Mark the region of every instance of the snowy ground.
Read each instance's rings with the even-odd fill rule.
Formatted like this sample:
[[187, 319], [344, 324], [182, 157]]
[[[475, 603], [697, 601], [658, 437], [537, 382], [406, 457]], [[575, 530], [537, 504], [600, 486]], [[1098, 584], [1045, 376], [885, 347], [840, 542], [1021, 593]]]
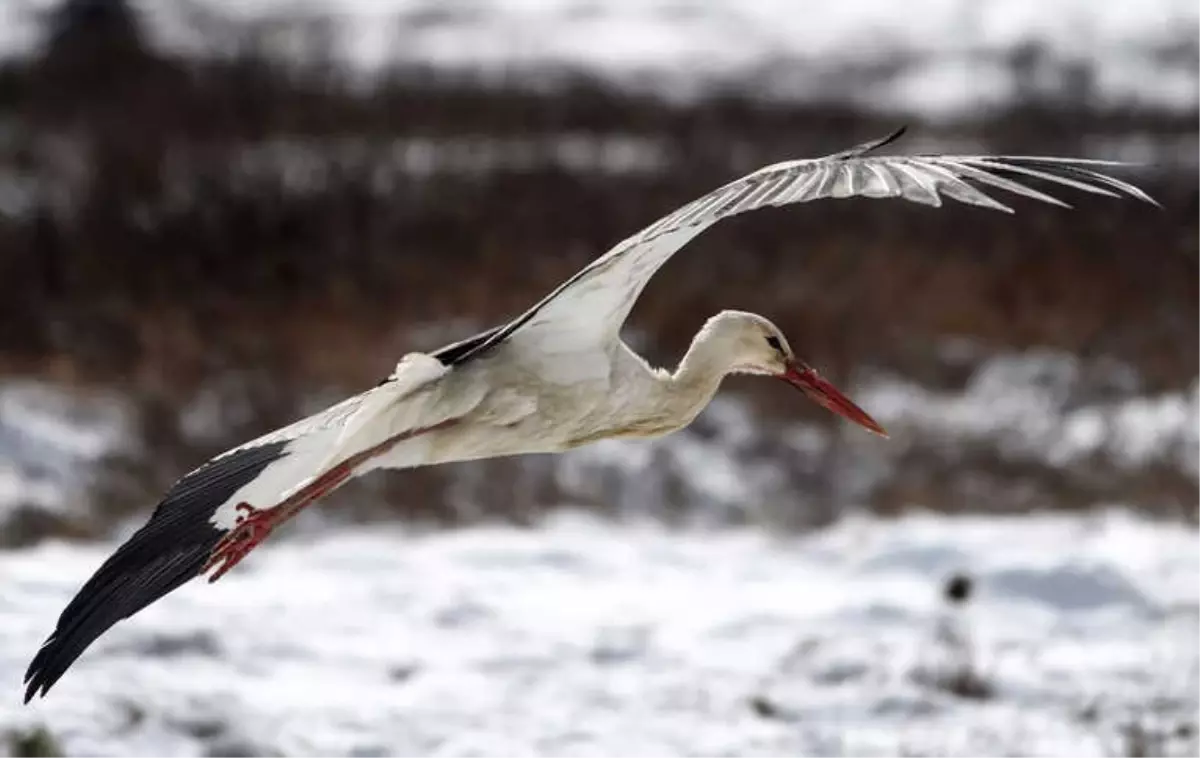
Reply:
[[[1139, 738], [1154, 751], [1196, 754], [1199, 540], [1188, 527], [1154, 525], [1115, 511], [1083, 517], [948, 518], [915, 515], [891, 522], [852, 518], [803, 538], [772, 538], [757, 530], [669, 532], [640, 524], [614, 525], [566, 514], [537, 529], [481, 528], [419, 535], [396, 528], [358, 530], [267, 546], [217, 585], [192, 584], [103, 637], [45, 700], [22, 709], [17, 678], [65, 602], [113, 545], [79, 548], [56, 543], [0, 555], [0, 732], [46, 726], [71, 754], [595, 755], [770, 754], [1127, 754]], [[970, 637], [978, 673], [993, 690], [989, 698], [960, 697], [933, 683], [953, 659], [944, 637]], [[967, 572], [977, 589], [960, 618], [949, 615], [940, 592], [953, 572]]]
[[[8, 526], [20, 511], [42, 511], [68, 519], [86, 517], [85, 490], [96, 465], [104, 456], [120, 450], [131, 438], [129, 407], [115, 393], [94, 391], [71, 391], [30, 380], [0, 380], [0, 529]], [[0, 546], [9, 541], [0, 533]]]

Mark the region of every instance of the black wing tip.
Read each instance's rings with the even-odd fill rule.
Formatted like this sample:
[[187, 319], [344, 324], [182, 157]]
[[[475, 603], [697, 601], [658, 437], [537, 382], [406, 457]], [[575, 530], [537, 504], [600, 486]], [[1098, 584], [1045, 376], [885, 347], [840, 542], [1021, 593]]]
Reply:
[[24, 682], [25, 690], [23, 704], [28, 705], [35, 698], [44, 698], [49, 691], [65, 672], [65, 668], [60, 672], [54, 673], [50, 672], [50, 660], [42, 660], [43, 654], [53, 643], [53, 636], [43, 647], [35, 657], [25, 675]]
[[26, 704], [39, 695], [44, 696], [84, 652], [110, 628], [201, 574], [212, 552], [226, 532], [210, 522], [214, 512], [246, 484], [253, 480], [271, 463], [287, 455], [288, 440], [279, 440], [232, 451], [207, 463], [178, 480], [160, 503], [149, 520], [104, 562], [61, 612], [54, 630], [34, 656], [24, 677]]
[[190, 538], [182, 549], [165, 552], [149, 561], [138, 555], [136, 550], [147, 547], [147, 541], [137, 542], [141, 534], [136, 534], [122, 548], [133, 547], [132, 553], [118, 552], [104, 564], [81, 590], [62, 613], [54, 630], [31, 660], [24, 679], [26, 705], [36, 696], [44, 697], [88, 648], [102, 635], [120, 621], [131, 616], [200, 574], [213, 549], [225, 532], [208, 525], [202, 538]]
[[26, 688], [23, 699], [23, 705], [29, 705], [35, 697], [44, 697], [52, 683], [45, 683], [35, 674], [31, 679], [28, 674], [24, 682]]
[[43, 645], [35, 655], [26, 671], [22, 681], [25, 688], [23, 704], [27, 705], [36, 697], [44, 697], [53, 682], [48, 682], [42, 660], [44, 652], [53, 641], [53, 635]]
[[25, 694], [23, 703], [27, 705], [36, 697], [44, 697], [49, 691], [66, 672], [74, 661], [92, 641], [77, 636], [75, 643], [80, 647], [72, 654], [66, 649], [69, 641], [60, 634], [61, 623], [59, 628], [45, 641], [32, 660], [24, 676]]

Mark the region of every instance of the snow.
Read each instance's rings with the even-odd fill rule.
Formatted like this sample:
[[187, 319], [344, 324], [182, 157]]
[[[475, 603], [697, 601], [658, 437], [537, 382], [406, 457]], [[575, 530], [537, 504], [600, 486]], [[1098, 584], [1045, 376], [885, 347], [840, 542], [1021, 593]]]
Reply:
[[[1106, 96], [1139, 103], [1195, 107], [1197, 99], [1193, 54], [1155, 55], [1195, 39], [1200, 12], [1191, 0], [907, 0], [842, 0], [836, 3], [806, 3], [800, 13], [793, 0], [622, 0], [602, 3], [573, 0], [322, 0], [208, 0], [204, 5], [241, 20], [270, 15], [331, 15], [343, 25], [337, 44], [342, 54], [366, 70], [396, 59], [447, 68], [534, 72], [567, 66], [638, 87], [655, 86], [677, 93], [695, 92], [710, 83], [738, 81], [762, 93], [805, 96], [837, 94], [843, 79], [833, 67], [853, 63], [875, 63], [906, 55], [927, 58], [908, 67], [895, 82], [844, 95], [934, 113], [966, 112], [1011, 98], [1017, 83], [997, 58], [1033, 43], [1066, 60], [1094, 64], [1096, 90]], [[204, 47], [195, 30], [195, 17], [162, 3], [139, 2], [164, 40], [179, 47]], [[17, 14], [0, 26], [0, 50], [29, 49], [35, 38], [31, 13]], [[272, 44], [297, 56], [313, 43], [276, 34]], [[29, 0], [28, 8], [46, 8], [51, 0]]]
[[130, 438], [128, 408], [111, 393], [86, 391], [70, 392], [31, 380], [0, 381], [0, 526], [10, 511], [26, 505], [48, 510], [63, 508], [79, 486], [86, 484], [87, 472], [104, 456], [117, 450]]
[[[66, 600], [113, 546], [50, 544], [0, 555], [0, 671], [0, 732], [45, 724], [71, 754], [338, 754], [522, 755], [904, 753], [1111, 754], [1122, 751], [1128, 725], [1174, 734], [1181, 723], [1196, 730], [1200, 543], [1194, 530], [1110, 511], [1084, 516], [846, 518], [833, 527], [801, 537], [779, 537], [748, 529], [670, 531], [635, 520], [614, 524], [567, 512], [532, 530], [484, 526], [429, 534], [389, 528], [347, 528], [312, 541], [286, 540], [268, 545], [215, 586], [195, 582], [107, 634], [44, 700], [20, 709], [16, 679]], [[964, 654], [992, 690], [991, 697], [960, 697], [935, 684], [938, 666], [960, 665]], [[948, 608], [939, 596], [945, 579], [959, 571], [973, 578], [977, 591], [962, 608]], [[1195, 737], [1181, 733], [1157, 745], [1178, 755], [1196, 751]], [[952, 643], [972, 646], [957, 658], [939, 648]]]
[[[1196, 477], [1200, 447], [1200, 381], [1194, 381], [1188, 389], [1154, 396], [1129, 395], [1127, 386], [1117, 399], [1084, 401], [1082, 370], [1077, 359], [1066, 353], [1049, 350], [1032, 350], [1021, 353], [998, 354], [985, 361], [973, 374], [961, 392], [933, 391], [892, 375], [865, 382], [854, 394], [887, 428], [918, 428], [923, 435], [936, 434], [951, 438], [958, 444], [974, 440], [992, 440], [1008, 455], [1035, 455], [1055, 466], [1066, 466], [1101, 453], [1116, 464], [1136, 469], [1160, 461]], [[1137, 383], [1135, 374], [1113, 366], [1109, 382]]]

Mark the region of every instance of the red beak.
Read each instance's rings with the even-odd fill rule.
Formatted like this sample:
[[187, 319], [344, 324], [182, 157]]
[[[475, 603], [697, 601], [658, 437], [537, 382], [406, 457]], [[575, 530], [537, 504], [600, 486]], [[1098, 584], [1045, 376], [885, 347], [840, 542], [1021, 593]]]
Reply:
[[789, 364], [788, 368], [777, 377], [801, 390], [812, 400], [826, 409], [855, 423], [880, 436], [889, 437], [884, 428], [813, 369], [807, 366], [799, 367], [794, 364]]

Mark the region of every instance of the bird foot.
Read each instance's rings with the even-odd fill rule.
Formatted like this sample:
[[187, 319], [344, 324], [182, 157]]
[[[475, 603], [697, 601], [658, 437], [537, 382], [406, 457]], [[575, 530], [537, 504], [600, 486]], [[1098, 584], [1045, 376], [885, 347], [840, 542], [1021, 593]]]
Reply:
[[215, 582], [236, 565], [255, 547], [267, 537], [277, 522], [279, 515], [276, 508], [264, 510], [258, 509], [248, 503], [242, 502], [235, 506], [237, 514], [235, 526], [224, 535], [214, 548], [201, 572], [202, 575], [216, 566], [216, 570], [208, 579], [209, 583]]
[[225, 534], [213, 549], [200, 573], [204, 574], [216, 567], [208, 582], [215, 582], [236, 565], [253, 549], [271, 534], [272, 530], [315, 500], [335, 489], [352, 476], [355, 468], [371, 458], [386, 452], [399, 442], [455, 424], [458, 419], [450, 419], [427, 427], [407, 431], [387, 439], [381, 443], [351, 456], [316, 477], [274, 507], [259, 509], [246, 502], [239, 502], [235, 507], [237, 514], [234, 527]]

